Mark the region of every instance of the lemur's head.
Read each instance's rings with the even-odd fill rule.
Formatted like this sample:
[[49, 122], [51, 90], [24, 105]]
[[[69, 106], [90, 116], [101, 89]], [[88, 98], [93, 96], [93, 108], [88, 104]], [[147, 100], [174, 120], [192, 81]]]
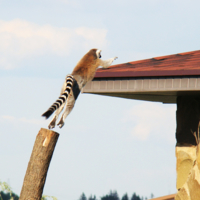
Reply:
[[101, 50], [97, 49], [91, 49], [88, 53], [88, 55], [92, 55], [95, 59], [101, 58]]
[[101, 50], [96, 50], [96, 52], [97, 58], [101, 58]]

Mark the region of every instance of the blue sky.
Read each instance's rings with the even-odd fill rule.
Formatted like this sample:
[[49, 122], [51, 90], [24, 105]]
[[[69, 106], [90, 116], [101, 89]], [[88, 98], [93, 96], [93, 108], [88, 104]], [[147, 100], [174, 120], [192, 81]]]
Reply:
[[[102, 49], [102, 59], [118, 56], [114, 64], [188, 51], [199, 50], [200, 42], [199, 10], [200, 2], [196, 0], [191, 1], [187, 0], [110, 0], [94, 1], [62, 0], [8, 1], [0, 0], [0, 111], [0, 145], [1, 151], [0, 180], [9, 182], [14, 191], [19, 194], [36, 135], [41, 127], [47, 128], [48, 122], [40, 116], [54, 101], [58, 97], [60, 89], [66, 75], [70, 73], [80, 58], [91, 48], [97, 48]], [[56, 196], [60, 200], [68, 199], [77, 200], [83, 191], [87, 196], [94, 194], [98, 197], [105, 195], [111, 190], [117, 190], [120, 196], [127, 192], [130, 196], [134, 192], [142, 196], [149, 197], [152, 192], [156, 197], [176, 192], [175, 128], [176, 130], [175, 117], [176, 105], [172, 105], [85, 94], [81, 94], [72, 113], [67, 117], [65, 126], [61, 129], [55, 128], [60, 135], [49, 170], [47, 180], [45, 185], [44, 194]]]

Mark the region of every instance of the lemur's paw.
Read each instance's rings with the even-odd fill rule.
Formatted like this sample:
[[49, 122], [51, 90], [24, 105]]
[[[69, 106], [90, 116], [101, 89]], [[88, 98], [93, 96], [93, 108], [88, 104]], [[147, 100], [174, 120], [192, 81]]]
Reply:
[[53, 129], [55, 126], [56, 125], [51, 125], [51, 122], [48, 126], [49, 129]]
[[118, 59], [118, 57], [114, 57], [114, 60]]
[[62, 128], [64, 126], [64, 122], [63, 124], [59, 124], [59, 128]]
[[53, 118], [53, 119], [48, 126], [49, 129], [53, 129], [55, 127], [56, 123], [56, 118]]
[[56, 124], [60, 127], [58, 128], [62, 128], [64, 126], [64, 122], [62, 118], [61, 118], [58, 124]]

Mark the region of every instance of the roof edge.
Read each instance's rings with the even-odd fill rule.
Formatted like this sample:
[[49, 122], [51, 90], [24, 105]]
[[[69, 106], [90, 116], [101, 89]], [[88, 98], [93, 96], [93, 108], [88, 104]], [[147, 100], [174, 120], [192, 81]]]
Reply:
[[115, 72], [109, 72], [105, 70], [105, 72], [98, 72], [97, 70], [95, 77], [93, 78], [106, 78], [123, 77], [147, 77], [156, 76], [154, 77], [169, 76], [173, 77], [176, 76], [191, 76], [200, 75], [200, 69], [198, 70], [178, 70], [154, 71], [133, 71]]

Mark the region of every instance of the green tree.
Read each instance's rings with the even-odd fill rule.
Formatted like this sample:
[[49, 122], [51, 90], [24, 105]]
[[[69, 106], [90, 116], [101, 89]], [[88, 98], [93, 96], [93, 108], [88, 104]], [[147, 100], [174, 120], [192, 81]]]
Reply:
[[135, 194], [137, 193], [134, 193], [131, 198], [131, 200], [141, 200], [141, 198], [137, 195]]
[[0, 180], [0, 200], [17, 200], [19, 199], [19, 195], [18, 197], [17, 195], [13, 193], [11, 187], [5, 182], [1, 182]]
[[11, 197], [10, 193], [4, 193], [2, 190], [0, 193], [0, 199], [3, 200], [19, 200], [19, 196], [13, 193], [12, 192], [12, 196]]
[[124, 195], [121, 200], [129, 200], [127, 193], [125, 194]]
[[53, 200], [57, 200], [57, 198], [53, 196], [43, 195], [42, 196], [41, 200], [48, 200], [48, 198], [51, 198]]
[[110, 194], [105, 196], [101, 197], [101, 200], [120, 200], [118, 196], [118, 194], [115, 190], [114, 192], [110, 191]]
[[151, 198], [154, 198], [154, 194], [152, 192], [151, 194]]
[[80, 200], [87, 200], [87, 198], [83, 192], [79, 199]]
[[91, 195], [88, 200], [97, 200], [95, 195], [93, 196]]
[[[11, 188], [6, 182], [1, 182], [0, 180], [0, 200], [19, 200], [19, 196], [14, 193], [13, 192]], [[53, 200], [57, 200], [57, 198], [53, 196], [43, 195], [41, 199], [42, 200], [49, 200], [47, 199], [52, 198]]]

